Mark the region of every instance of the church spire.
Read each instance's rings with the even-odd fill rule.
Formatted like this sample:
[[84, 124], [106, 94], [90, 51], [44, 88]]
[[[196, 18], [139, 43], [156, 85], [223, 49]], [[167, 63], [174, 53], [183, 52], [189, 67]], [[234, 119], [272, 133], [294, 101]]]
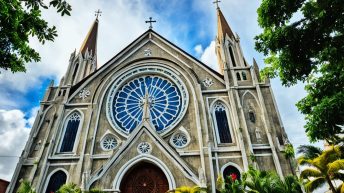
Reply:
[[94, 56], [96, 53], [97, 43], [98, 25], [99, 21], [98, 20], [98, 15], [94, 22], [85, 39], [80, 49], [80, 53], [84, 55], [88, 49], [89, 54], [91, 51]]
[[68, 69], [66, 73], [65, 78], [63, 82], [64, 85], [71, 85], [73, 86], [92, 73], [97, 70], [97, 44], [98, 26], [99, 22], [98, 17], [99, 16], [101, 12], [98, 10], [96, 13], [96, 18], [85, 39], [83, 42], [78, 54], [74, 52], [71, 57]]
[[228, 22], [226, 20], [219, 7], [217, 7], [217, 24], [218, 28], [217, 33], [217, 37], [219, 41], [224, 41], [224, 38], [226, 37], [226, 33], [230, 38], [235, 37], [233, 32], [228, 24]]

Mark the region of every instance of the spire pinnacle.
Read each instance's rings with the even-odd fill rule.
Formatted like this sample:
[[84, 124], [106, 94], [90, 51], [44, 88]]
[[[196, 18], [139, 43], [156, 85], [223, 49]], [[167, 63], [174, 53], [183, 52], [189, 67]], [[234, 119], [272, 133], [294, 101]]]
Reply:
[[219, 8], [217, 10], [217, 23], [218, 27], [217, 38], [221, 41], [223, 41], [227, 34], [230, 38], [235, 37], [235, 36], [229, 25], [224, 16]]
[[81, 54], [85, 54], [87, 49], [90, 53], [92, 50], [93, 55], [97, 54], [96, 53], [97, 43], [98, 23], [99, 23], [98, 19], [98, 15], [99, 16], [101, 12], [99, 10], [96, 12], [96, 16], [97, 16], [85, 39], [83, 42], [82, 47], [81, 45], [80, 52]]

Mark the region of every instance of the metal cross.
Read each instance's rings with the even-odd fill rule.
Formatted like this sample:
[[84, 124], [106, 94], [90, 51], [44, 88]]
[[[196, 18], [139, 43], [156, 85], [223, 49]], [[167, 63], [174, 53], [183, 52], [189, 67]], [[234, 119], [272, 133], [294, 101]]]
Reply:
[[99, 9], [96, 11], [95, 12], [96, 19], [98, 19], [98, 16], [101, 16], [102, 11], [101, 13], [100, 9]]
[[219, 8], [219, 2], [222, 2], [220, 0], [216, 0], [212, 3], [216, 4], [217, 8]]
[[156, 21], [157, 20], [152, 20], [152, 16], [151, 18], [150, 16], [148, 21], [145, 21], [145, 23], [150, 23], [150, 25], [149, 29], [152, 29], [153, 28], [152, 23], [155, 23]]

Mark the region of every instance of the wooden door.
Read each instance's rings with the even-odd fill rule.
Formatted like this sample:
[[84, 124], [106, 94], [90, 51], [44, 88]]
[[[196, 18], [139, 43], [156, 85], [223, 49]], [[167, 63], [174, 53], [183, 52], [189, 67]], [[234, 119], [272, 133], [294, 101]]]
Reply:
[[149, 163], [144, 162], [137, 165], [130, 170], [128, 172], [124, 177], [121, 183], [120, 189], [122, 193], [164, 193], [168, 191], [169, 187], [167, 179], [165, 175], [161, 169], [154, 165]]

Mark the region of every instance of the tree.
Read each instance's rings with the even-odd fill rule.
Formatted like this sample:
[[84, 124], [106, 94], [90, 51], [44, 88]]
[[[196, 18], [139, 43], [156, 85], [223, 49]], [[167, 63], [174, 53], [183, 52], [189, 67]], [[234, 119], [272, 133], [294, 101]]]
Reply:
[[[43, 9], [48, 9], [48, 6], [44, 4], [42, 0], [0, 0], [0, 59], [0, 68], [14, 72], [26, 72], [25, 63], [33, 61], [37, 62], [40, 61], [40, 57], [37, 51], [30, 47], [29, 42], [29, 36], [36, 37], [40, 43], [44, 44], [47, 41], [53, 41], [57, 35], [56, 26], [49, 26], [47, 22], [42, 18], [41, 11]], [[62, 15], [70, 15], [71, 7], [65, 0], [50, 0], [49, 6], [52, 6], [56, 8], [58, 13]]]
[[81, 191], [80, 186], [79, 188], [76, 184], [72, 183], [67, 183], [60, 187], [58, 191], [56, 192], [59, 193], [83, 193], [81, 192], [86, 193], [104, 193], [104, 192], [98, 189], [95, 189], [95, 188], [88, 191]]
[[250, 167], [249, 171], [243, 175], [243, 181], [245, 188], [249, 188], [249, 193], [302, 193], [301, 185], [297, 178], [294, 176], [286, 176], [284, 180], [281, 179], [276, 173], [267, 171], [261, 171], [254, 169]]
[[344, 174], [339, 171], [344, 169], [344, 147], [339, 145], [335, 146], [331, 146], [328, 150], [322, 150], [316, 147], [303, 145], [298, 148], [298, 153], [303, 153], [298, 159], [298, 163], [301, 165], [307, 165], [312, 167], [307, 168], [302, 171], [300, 175], [301, 179], [304, 179], [305, 183], [305, 188], [307, 192], [311, 192], [327, 183], [333, 193], [339, 193], [334, 186], [332, 182], [334, 180], [344, 180]]
[[80, 186], [79, 188], [76, 184], [72, 183], [68, 183], [66, 184], [65, 184], [59, 188], [59, 190], [55, 193], [81, 193], [81, 191]]
[[31, 182], [29, 182], [25, 180], [23, 181], [22, 181], [17, 191], [17, 193], [36, 193], [36, 192], [32, 187], [30, 183]]
[[258, 23], [263, 28], [263, 32], [256, 37], [256, 49], [267, 57], [265, 61], [268, 65], [261, 72], [262, 76], [272, 78], [279, 76], [283, 85], [288, 86], [296, 84], [299, 81], [306, 82], [306, 86], [307, 96], [296, 104], [300, 112], [306, 115], [306, 122], [305, 129], [311, 141], [315, 141], [324, 139], [331, 143], [339, 143], [338, 138], [336, 134], [344, 133], [343, 129], [335, 125], [343, 125], [344, 121], [344, 21], [344, 5], [342, 0], [263, 0], [258, 10]]

